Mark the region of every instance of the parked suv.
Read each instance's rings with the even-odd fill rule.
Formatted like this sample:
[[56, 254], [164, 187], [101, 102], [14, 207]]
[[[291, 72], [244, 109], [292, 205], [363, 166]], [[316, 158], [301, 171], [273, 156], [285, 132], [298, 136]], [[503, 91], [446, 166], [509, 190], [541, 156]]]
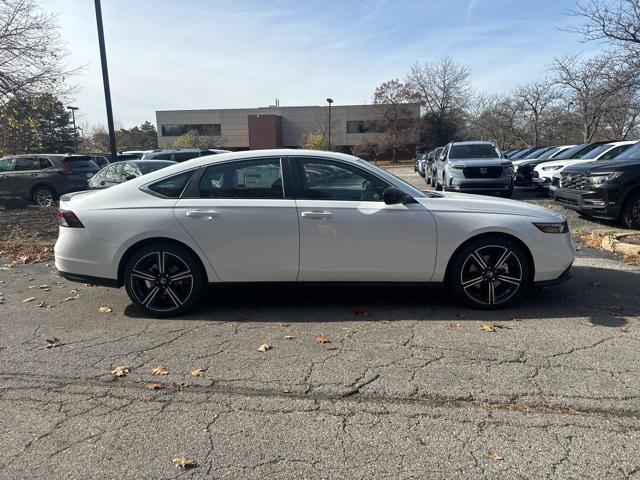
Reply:
[[477, 141], [470, 142], [453, 142], [445, 146], [442, 154], [435, 164], [435, 171], [434, 175], [436, 190], [449, 190], [465, 192], [488, 192], [497, 193], [506, 198], [512, 197], [514, 187], [513, 180], [513, 167], [511, 161], [505, 158], [497, 145], [491, 142]]
[[438, 147], [430, 153], [427, 159], [425, 166], [425, 180], [428, 185], [435, 185], [435, 181], [433, 175], [433, 168], [436, 161], [439, 157], [443, 151], [444, 147]]
[[33, 155], [19, 155], [0, 158], [0, 196], [20, 197], [33, 201], [40, 206], [51, 206], [63, 194], [87, 189], [87, 182], [100, 168], [89, 156], [77, 155], [47, 154], [35, 154]]
[[569, 166], [553, 177], [550, 191], [556, 202], [568, 208], [593, 217], [620, 221], [629, 228], [640, 229], [640, 142], [612, 160], [602, 160]]

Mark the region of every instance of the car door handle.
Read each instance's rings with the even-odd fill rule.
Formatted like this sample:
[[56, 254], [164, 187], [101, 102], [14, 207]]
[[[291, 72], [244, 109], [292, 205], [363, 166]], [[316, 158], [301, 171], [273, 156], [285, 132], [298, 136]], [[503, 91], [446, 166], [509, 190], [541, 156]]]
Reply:
[[210, 220], [214, 218], [219, 216], [219, 212], [215, 210], [192, 210], [186, 212], [186, 216], [190, 218], [204, 218], [208, 220]]
[[303, 218], [317, 219], [328, 218], [332, 217], [333, 213], [326, 211], [304, 211], [300, 213]]
[[33, 177], [37, 177], [39, 175], [37, 173], [33, 173], [29, 176]]

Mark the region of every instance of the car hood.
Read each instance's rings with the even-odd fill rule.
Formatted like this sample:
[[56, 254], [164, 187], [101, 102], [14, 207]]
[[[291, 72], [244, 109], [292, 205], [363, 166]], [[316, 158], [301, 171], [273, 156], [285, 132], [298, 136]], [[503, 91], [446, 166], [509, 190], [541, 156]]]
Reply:
[[598, 171], [602, 172], [622, 169], [631, 166], [636, 166], [640, 165], [640, 160], [614, 160], [601, 161], [591, 161], [567, 167], [562, 172], [571, 173], [584, 173], [594, 171]]
[[561, 214], [546, 208], [519, 201], [511, 200], [495, 197], [472, 194], [466, 194], [451, 192], [439, 192], [443, 196], [435, 198], [420, 198], [416, 199], [423, 205], [432, 212], [483, 213], [524, 216], [545, 219], [548, 221], [564, 221], [565, 217]]
[[507, 159], [499, 158], [479, 158], [475, 159], [450, 159], [447, 163], [451, 164], [455, 164], [456, 166], [469, 167], [482, 167], [503, 166], [507, 166], [511, 165], [511, 161]]

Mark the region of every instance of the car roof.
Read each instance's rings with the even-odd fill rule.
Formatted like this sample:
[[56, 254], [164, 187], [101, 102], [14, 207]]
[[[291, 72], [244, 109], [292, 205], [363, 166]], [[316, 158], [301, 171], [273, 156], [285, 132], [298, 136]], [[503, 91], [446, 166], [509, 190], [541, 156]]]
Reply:
[[495, 145], [495, 143], [494, 142], [486, 141], [463, 141], [461, 142], [451, 142], [452, 146], [457, 145], [473, 145], [478, 144], [491, 145]]

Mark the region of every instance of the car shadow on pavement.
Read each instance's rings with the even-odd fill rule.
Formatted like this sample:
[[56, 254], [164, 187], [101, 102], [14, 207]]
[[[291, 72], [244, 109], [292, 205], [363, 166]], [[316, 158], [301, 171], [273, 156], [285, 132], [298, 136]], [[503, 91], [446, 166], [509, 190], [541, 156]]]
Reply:
[[[563, 284], [531, 290], [517, 303], [497, 311], [474, 310], [459, 304], [445, 287], [429, 288], [417, 286], [398, 286], [228, 285], [210, 286], [201, 301], [193, 312], [170, 320], [239, 322], [287, 322], [410, 321], [451, 321], [460, 322], [470, 320], [489, 322], [524, 320], [582, 318], [586, 323], [613, 328], [622, 327], [628, 323], [628, 318], [640, 315], [640, 298], [637, 294], [640, 286], [639, 272], [580, 266], [575, 266], [573, 278]], [[124, 313], [131, 317], [148, 317], [133, 305], [129, 305]]]

